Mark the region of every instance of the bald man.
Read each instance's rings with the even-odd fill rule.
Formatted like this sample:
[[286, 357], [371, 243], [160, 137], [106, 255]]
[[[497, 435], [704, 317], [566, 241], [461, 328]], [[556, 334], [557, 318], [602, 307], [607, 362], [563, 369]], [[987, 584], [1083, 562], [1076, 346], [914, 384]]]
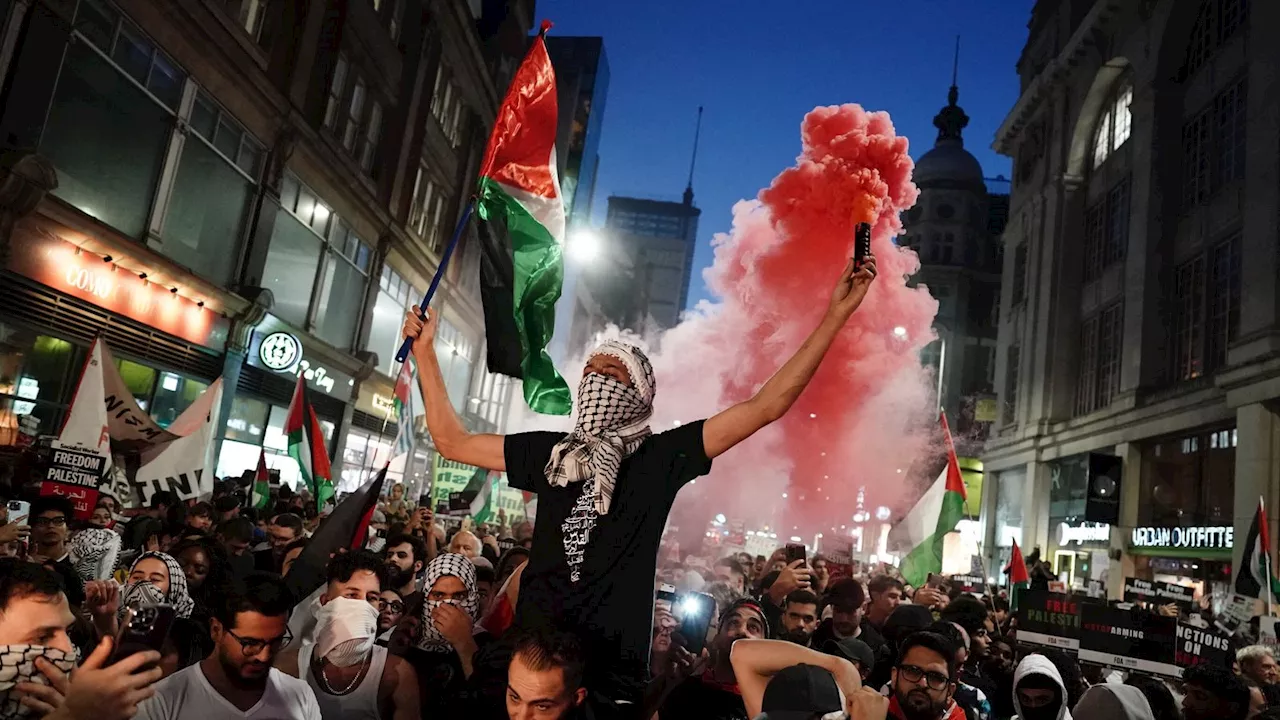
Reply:
[[449, 552], [465, 556], [469, 559], [473, 559], [480, 556], [482, 552], [482, 543], [476, 535], [469, 531], [463, 530], [454, 535], [449, 547]]

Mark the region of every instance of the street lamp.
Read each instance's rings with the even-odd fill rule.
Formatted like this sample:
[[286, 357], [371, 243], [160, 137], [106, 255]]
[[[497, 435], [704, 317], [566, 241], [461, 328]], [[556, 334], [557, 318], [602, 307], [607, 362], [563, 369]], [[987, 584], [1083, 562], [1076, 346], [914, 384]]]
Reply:
[[602, 249], [603, 241], [598, 232], [590, 228], [582, 228], [575, 231], [569, 236], [566, 251], [574, 261], [585, 265], [590, 264], [600, 255]]

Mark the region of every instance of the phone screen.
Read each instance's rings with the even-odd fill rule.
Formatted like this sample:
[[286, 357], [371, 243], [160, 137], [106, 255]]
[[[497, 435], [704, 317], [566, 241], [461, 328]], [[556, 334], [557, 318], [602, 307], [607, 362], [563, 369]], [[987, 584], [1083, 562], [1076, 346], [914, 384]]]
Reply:
[[715, 599], [707, 594], [690, 592], [676, 596], [672, 606], [673, 614], [679, 624], [679, 631], [685, 642], [685, 650], [698, 656], [706, 646], [706, 639], [715, 605]]
[[786, 544], [785, 552], [786, 561], [788, 565], [798, 560], [806, 560], [806, 548], [803, 544], [793, 543]]
[[16, 524], [28, 524], [30, 513], [30, 505], [28, 502], [15, 500], [8, 503], [8, 522]]

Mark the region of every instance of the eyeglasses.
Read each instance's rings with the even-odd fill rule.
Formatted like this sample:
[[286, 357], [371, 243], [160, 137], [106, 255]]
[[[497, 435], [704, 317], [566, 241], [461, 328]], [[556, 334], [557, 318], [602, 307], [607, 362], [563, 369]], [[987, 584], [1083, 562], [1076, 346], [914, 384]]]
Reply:
[[268, 641], [255, 638], [243, 638], [228, 629], [227, 633], [241, 644], [243, 653], [247, 656], [256, 656], [265, 648], [269, 647], [272, 653], [276, 653], [282, 648], [290, 643], [293, 639], [291, 633], [286, 630], [285, 634], [278, 638]]
[[927, 671], [917, 666], [904, 664], [897, 667], [898, 671], [909, 683], [919, 683], [923, 678], [929, 688], [935, 690], [941, 690], [946, 688], [950, 684], [951, 680], [948, 676], [934, 671]]
[[388, 609], [395, 613], [402, 613], [404, 609], [404, 604], [400, 601], [388, 601], [380, 599], [377, 602], [377, 606], [380, 611]]
[[33, 527], [42, 527], [47, 526], [62, 527], [66, 526], [67, 520], [66, 516], [58, 516], [56, 517], [38, 517], [31, 519], [30, 524]]

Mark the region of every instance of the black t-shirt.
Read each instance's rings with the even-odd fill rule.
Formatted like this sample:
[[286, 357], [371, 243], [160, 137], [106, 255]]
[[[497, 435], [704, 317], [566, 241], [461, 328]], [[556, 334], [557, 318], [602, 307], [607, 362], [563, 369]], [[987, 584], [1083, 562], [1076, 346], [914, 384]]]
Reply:
[[[621, 464], [608, 514], [596, 514], [590, 481], [552, 488], [544, 472], [554, 445], [564, 437], [562, 433], [538, 432], [509, 435], [505, 441], [506, 470], [511, 487], [539, 494], [531, 558], [522, 576], [516, 622], [520, 627], [553, 626], [578, 633], [588, 650], [588, 687], [620, 699], [640, 701], [648, 671], [657, 555], [662, 533], [677, 492], [687, 482], [710, 471], [702, 436], [701, 420], [648, 438]], [[574, 570], [579, 576], [575, 583], [570, 576]]]
[[662, 720], [749, 720], [741, 694], [702, 682], [699, 678], [690, 678], [676, 687], [671, 693], [661, 707], [658, 714]]

